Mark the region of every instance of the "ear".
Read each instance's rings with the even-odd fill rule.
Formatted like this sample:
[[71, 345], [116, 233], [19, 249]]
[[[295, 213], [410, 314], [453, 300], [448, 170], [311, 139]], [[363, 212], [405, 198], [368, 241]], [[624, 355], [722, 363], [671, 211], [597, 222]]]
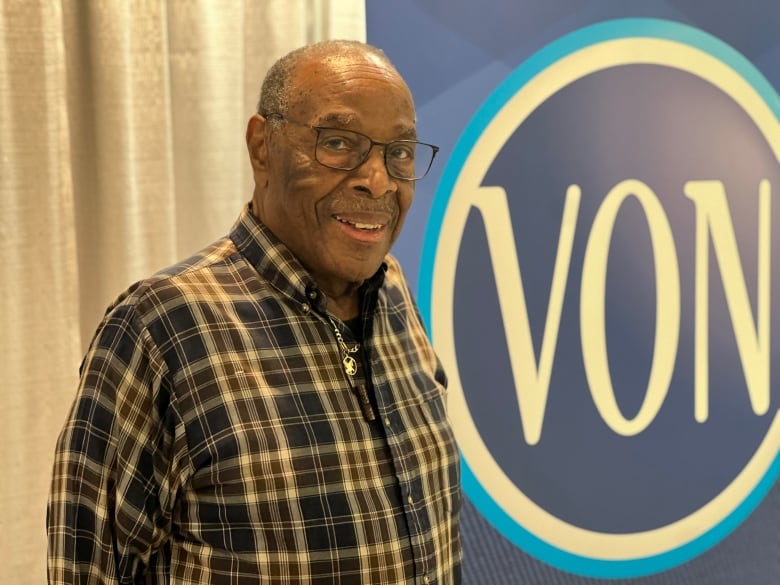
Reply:
[[267, 169], [267, 156], [268, 150], [265, 135], [266, 119], [259, 114], [255, 114], [248, 121], [246, 132], [246, 141], [251, 165], [256, 179], [259, 173], [264, 173]]

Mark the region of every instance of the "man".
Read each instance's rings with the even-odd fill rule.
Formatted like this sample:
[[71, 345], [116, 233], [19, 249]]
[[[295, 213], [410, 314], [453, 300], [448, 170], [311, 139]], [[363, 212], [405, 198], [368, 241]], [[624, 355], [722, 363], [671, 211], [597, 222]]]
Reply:
[[444, 411], [445, 377], [429, 343], [398, 265], [388, 252], [399, 233], [413, 197], [414, 181], [426, 174], [437, 148], [417, 141], [413, 100], [404, 81], [380, 51], [362, 43], [339, 41], [309, 46], [287, 55], [270, 70], [263, 85], [258, 114], [250, 118], [246, 136], [255, 185], [254, 195], [228, 236], [187, 261], [131, 287], [108, 309], [82, 365], [80, 391], [57, 446], [48, 514], [50, 584], [269, 584], [460, 583], [458, 452]]

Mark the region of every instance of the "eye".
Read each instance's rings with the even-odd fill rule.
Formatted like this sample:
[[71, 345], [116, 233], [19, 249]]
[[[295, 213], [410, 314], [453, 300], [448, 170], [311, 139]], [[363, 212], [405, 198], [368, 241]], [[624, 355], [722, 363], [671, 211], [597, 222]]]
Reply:
[[349, 132], [328, 129], [320, 131], [319, 147], [334, 151], [352, 151], [358, 149], [358, 140], [356, 136]]
[[388, 147], [388, 155], [397, 161], [409, 161], [414, 159], [415, 155], [415, 149], [416, 143], [412, 142], [393, 142]]

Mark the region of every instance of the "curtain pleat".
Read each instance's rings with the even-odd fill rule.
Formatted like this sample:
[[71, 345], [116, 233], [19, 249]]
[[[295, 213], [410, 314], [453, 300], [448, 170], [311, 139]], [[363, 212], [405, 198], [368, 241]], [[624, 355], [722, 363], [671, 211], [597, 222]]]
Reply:
[[78, 269], [71, 174], [68, 156], [69, 142], [62, 17], [59, 4], [50, 2], [30, 3], [20, 1], [0, 4], [0, 203], [1, 288], [0, 333], [0, 454], [0, 553], [3, 563], [4, 583], [44, 583], [45, 511], [54, 436], [74, 393], [81, 350], [78, 321]]
[[80, 279], [81, 333], [83, 340], [90, 336], [105, 306], [123, 287], [152, 269], [172, 261], [176, 252], [175, 201], [171, 127], [172, 111], [168, 78], [167, 34], [165, 6], [160, 2], [84, 2], [64, 2], [64, 38], [67, 60], [67, 84], [71, 134], [70, 157], [72, 166], [79, 266], [83, 268]]
[[[312, 27], [311, 14], [331, 5], [325, 0], [253, 0], [218, 2], [211, 0], [0, 0], [0, 321], [0, 558], [3, 566], [1, 582], [22, 585], [45, 583], [45, 511], [55, 440], [75, 394], [80, 360], [106, 307], [127, 285], [193, 252], [226, 232], [251, 194], [251, 176], [244, 143], [245, 122], [254, 111], [261, 79], [270, 64], [288, 50], [330, 34]], [[339, 0], [338, 12], [356, 21], [364, 11], [362, 0]], [[351, 37], [364, 38], [364, 28]]]

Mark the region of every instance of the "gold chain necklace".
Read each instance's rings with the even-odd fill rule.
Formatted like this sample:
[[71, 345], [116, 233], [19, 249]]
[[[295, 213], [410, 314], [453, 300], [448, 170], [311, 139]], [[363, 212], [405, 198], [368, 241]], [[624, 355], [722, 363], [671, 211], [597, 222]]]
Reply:
[[327, 316], [333, 328], [336, 336], [337, 341], [342, 352], [342, 364], [347, 375], [351, 377], [357, 373], [357, 363], [354, 357], [351, 355], [358, 351], [360, 344], [358, 343], [350, 348], [345, 342], [340, 331], [331, 317]]

